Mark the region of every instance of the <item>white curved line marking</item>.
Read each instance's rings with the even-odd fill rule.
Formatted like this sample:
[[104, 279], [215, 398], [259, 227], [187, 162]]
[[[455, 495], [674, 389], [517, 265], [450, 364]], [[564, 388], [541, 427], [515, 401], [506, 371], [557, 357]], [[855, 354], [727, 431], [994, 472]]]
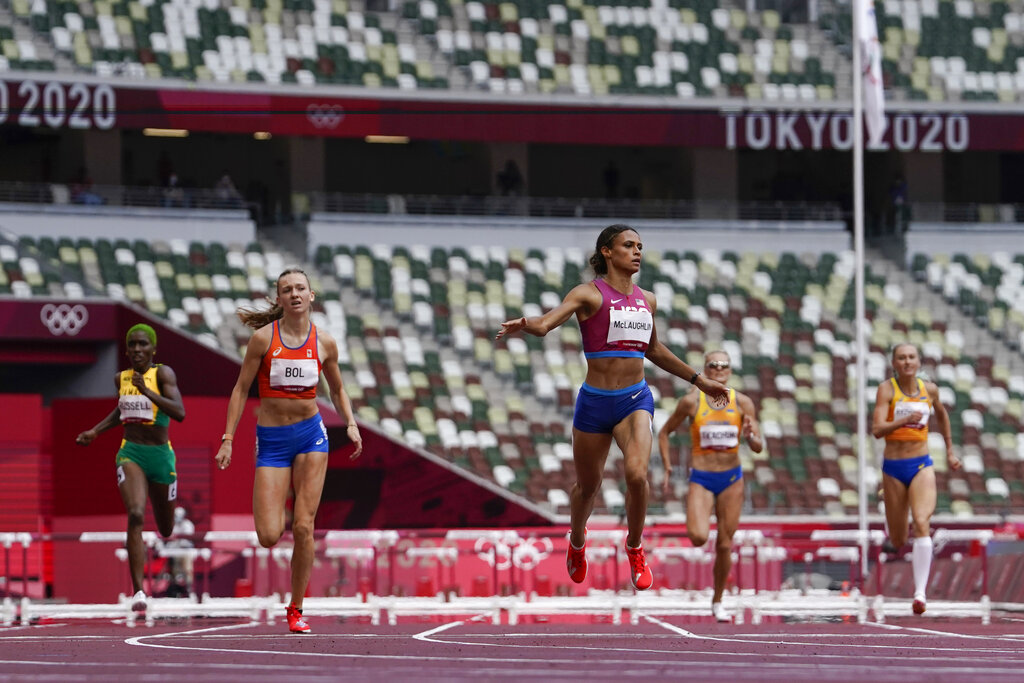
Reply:
[[[645, 619], [662, 627], [686, 637], [691, 637], [701, 640], [708, 640], [721, 642], [766, 644], [806, 646], [812, 644], [785, 640], [768, 640], [764, 639], [754, 640], [738, 637], [730, 637], [708, 636], [694, 634], [681, 628], [648, 615], [644, 615]], [[939, 652], [949, 651], [962, 652], [962, 648], [954, 647], [937, 647], [902, 645], [888, 645], [849, 643], [828, 643], [814, 642], [814, 647], [830, 647], [844, 649], [857, 648], [916, 650]], [[997, 640], [999, 637], [970, 636], [923, 629], [911, 629], [932, 635], [942, 635], [956, 637], [975, 638], [985, 640]], [[974, 651], [986, 653], [1013, 653], [1024, 654], [1022, 650], [1009, 650], [990, 648], [982, 648]], [[895, 626], [879, 624], [884, 627], [901, 628]]]
[[[751, 640], [739, 638], [699, 635], [645, 614], [645, 619], [681, 636], [701, 640], [731, 643], [747, 643], [759, 645], [771, 644], [808, 647], [812, 645], [817, 648], [828, 647], [846, 650], [857, 647], [879, 649], [919, 650], [929, 652], [953, 652], [962, 653], [962, 648], [946, 647], [932, 647], [846, 643], [808, 643], [783, 640]], [[657, 649], [630, 647], [603, 647], [583, 645], [556, 645], [547, 647], [554, 650], [578, 650], [612, 652], [618, 651], [634, 653], [710, 655], [715, 653], [701, 650]], [[462, 640], [438, 639], [431, 636], [443, 629], [435, 628], [417, 635], [415, 639], [436, 644], [488, 647], [536, 649], [536, 645], [523, 645], [508, 643], [485, 643]], [[838, 659], [849, 658], [850, 655], [813, 653], [730, 652], [730, 656], [761, 658], [769, 657], [778, 658], [804, 658], [808, 657]], [[1017, 649], [1004, 649], [986, 648], [975, 651], [984, 654], [1019, 654], [1024, 655], [1024, 651]], [[934, 660], [932, 656], [908, 656], [900, 658], [906, 660]], [[989, 661], [984, 658], [978, 658], [977, 661]]]

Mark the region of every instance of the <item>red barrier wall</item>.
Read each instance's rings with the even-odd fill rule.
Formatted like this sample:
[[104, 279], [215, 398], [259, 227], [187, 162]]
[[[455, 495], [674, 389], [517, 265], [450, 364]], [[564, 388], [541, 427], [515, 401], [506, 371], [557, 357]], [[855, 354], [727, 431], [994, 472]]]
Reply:
[[[84, 531], [123, 531], [126, 523], [124, 510], [116, 484], [114, 458], [121, 441], [123, 429], [115, 428], [103, 433], [88, 447], [77, 446], [75, 439], [78, 433], [93, 426], [113, 409], [115, 398], [54, 400], [52, 436], [54, 447], [54, 532], [78, 534]], [[176, 454], [179, 482], [178, 503], [185, 507], [199, 534], [210, 529], [214, 509], [243, 512], [251, 516], [251, 489], [254, 466], [251, 459], [237, 458], [231, 469], [225, 472], [217, 471], [212, 463], [223, 432], [227, 399], [191, 396], [183, 396], [186, 414], [184, 423], [171, 422], [169, 435]], [[118, 592], [125, 591], [126, 568], [113, 554], [118, 543], [90, 544], [71, 542], [54, 543], [54, 594], [78, 601], [114, 601]], [[238, 453], [253, 451], [254, 428], [240, 429]], [[147, 505], [146, 530], [156, 531], [151, 510]], [[252, 411], [247, 409], [242, 420], [243, 425], [256, 424]]]
[[0, 434], [4, 435], [0, 443], [0, 498], [4, 503], [0, 508], [0, 531], [42, 531], [42, 494], [39, 461], [42, 450], [43, 418], [44, 409], [41, 396], [33, 394], [0, 394]]

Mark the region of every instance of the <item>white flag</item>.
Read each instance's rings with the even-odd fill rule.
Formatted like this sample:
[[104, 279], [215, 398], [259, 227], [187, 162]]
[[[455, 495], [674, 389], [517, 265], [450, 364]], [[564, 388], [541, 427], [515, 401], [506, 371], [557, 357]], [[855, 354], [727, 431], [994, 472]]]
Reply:
[[878, 37], [874, 0], [854, 0], [854, 10], [857, 14], [860, 31], [856, 44], [860, 50], [863, 79], [863, 91], [864, 115], [868, 130], [868, 141], [870, 146], [874, 146], [881, 142], [887, 126], [884, 111], [883, 79], [881, 64], [881, 48]]

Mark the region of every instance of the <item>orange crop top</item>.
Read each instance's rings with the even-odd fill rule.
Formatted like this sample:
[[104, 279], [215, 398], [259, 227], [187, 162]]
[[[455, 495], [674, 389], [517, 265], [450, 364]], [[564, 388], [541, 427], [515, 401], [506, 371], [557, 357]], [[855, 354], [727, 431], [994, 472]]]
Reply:
[[891, 421], [898, 419], [912, 412], [925, 412], [921, 428], [912, 428], [908, 426], [900, 427], [884, 438], [888, 441], [928, 441], [928, 419], [934, 411], [931, 398], [928, 394], [923, 381], [919, 378], [915, 378], [918, 390], [917, 395], [909, 396], [903, 393], [895, 376], [890, 380], [894, 389], [894, 395], [890, 402], [887, 420]]
[[311, 324], [306, 340], [301, 346], [293, 348], [286, 346], [280, 336], [279, 321], [274, 320], [270, 346], [262, 359], [258, 374], [259, 397], [264, 398], [284, 398], [315, 399], [321, 367], [318, 352], [316, 325]]
[[691, 423], [691, 454], [697, 456], [720, 452], [738, 452], [740, 431], [742, 426], [742, 413], [738, 406], [735, 389], [729, 389], [729, 402], [725, 407], [717, 409], [710, 406], [704, 393], [700, 391], [697, 409]]

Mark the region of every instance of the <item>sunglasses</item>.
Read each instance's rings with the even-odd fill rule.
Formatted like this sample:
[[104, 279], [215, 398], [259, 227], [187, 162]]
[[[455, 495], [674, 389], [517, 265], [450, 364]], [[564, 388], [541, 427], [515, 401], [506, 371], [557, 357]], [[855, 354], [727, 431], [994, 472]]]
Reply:
[[730, 367], [730, 361], [709, 361], [705, 364], [710, 368], [715, 369], [725, 369]]

